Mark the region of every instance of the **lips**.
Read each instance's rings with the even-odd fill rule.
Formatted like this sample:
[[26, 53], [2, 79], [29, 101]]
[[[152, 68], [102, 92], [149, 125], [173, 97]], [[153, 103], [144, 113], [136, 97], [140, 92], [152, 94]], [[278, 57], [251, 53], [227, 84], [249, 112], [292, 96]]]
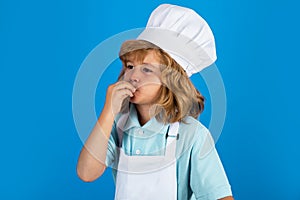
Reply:
[[140, 90], [138, 89], [137, 88], [133, 94], [134, 95]]
[[140, 92], [139, 88], [138, 90], [137, 88], [136, 90], [133, 94], [133, 96], [129, 99], [132, 99], [138, 96], [139, 96]]

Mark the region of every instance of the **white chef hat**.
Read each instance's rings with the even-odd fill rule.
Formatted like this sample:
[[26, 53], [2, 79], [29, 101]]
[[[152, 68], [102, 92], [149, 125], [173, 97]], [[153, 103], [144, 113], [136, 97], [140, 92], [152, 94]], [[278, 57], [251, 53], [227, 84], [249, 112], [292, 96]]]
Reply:
[[157, 46], [167, 52], [177, 63], [181, 65], [189, 76], [200, 71], [215, 62], [216, 58], [216, 51], [214, 37], [212, 32], [206, 21], [193, 10], [188, 8], [167, 4], [163, 4], [159, 6], [152, 12], [145, 29], [137, 38], [136, 40], [130, 40], [125, 42], [122, 46], [119, 54], [122, 55], [129, 51], [143, 48], [154, 48]]

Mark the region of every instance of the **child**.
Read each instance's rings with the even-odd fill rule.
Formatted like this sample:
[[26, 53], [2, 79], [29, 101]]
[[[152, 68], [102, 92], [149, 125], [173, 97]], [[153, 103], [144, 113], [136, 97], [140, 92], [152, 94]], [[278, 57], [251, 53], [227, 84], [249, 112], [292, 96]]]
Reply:
[[79, 177], [85, 181], [93, 181], [103, 174], [108, 165], [113, 168], [116, 185], [115, 199], [126, 199], [130, 200], [143, 199], [171, 200], [204, 199], [233, 199], [229, 183], [208, 130], [196, 119], [204, 108], [204, 98], [191, 83], [189, 76], [212, 64], [216, 60], [214, 40], [210, 29], [204, 20], [195, 12], [186, 8], [167, 4], [163, 4], [153, 11], [144, 32], [135, 40], [130, 40], [123, 43], [120, 52], [120, 57], [123, 67], [117, 82], [107, 88], [106, 101], [97, 123], [94, 128], [84, 146], [79, 157], [77, 169]]

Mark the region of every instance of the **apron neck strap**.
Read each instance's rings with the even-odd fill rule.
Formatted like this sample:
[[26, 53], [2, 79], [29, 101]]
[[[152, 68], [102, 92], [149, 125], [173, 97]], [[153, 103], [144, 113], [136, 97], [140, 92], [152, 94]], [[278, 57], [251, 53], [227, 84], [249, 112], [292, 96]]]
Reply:
[[166, 154], [166, 156], [175, 157], [176, 153], [176, 148], [177, 138], [179, 126], [179, 122], [175, 122], [170, 125], [170, 128], [167, 134], [168, 134], [166, 148], [165, 156]]

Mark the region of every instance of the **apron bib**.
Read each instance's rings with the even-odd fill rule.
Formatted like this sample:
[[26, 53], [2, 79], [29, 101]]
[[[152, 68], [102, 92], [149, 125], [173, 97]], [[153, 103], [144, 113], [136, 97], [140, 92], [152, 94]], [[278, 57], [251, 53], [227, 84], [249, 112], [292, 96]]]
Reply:
[[[178, 132], [179, 123], [177, 122], [171, 124], [168, 134], [165, 155], [159, 156], [130, 156], [126, 155], [122, 147], [122, 137], [123, 133], [118, 128], [118, 134], [121, 144], [119, 157], [118, 170], [116, 177], [116, 185], [115, 200], [141, 200], [139, 199], [148, 200], [177, 200], [177, 188], [176, 165], [176, 140]], [[123, 122], [123, 120], [119, 120], [118, 124]]]

